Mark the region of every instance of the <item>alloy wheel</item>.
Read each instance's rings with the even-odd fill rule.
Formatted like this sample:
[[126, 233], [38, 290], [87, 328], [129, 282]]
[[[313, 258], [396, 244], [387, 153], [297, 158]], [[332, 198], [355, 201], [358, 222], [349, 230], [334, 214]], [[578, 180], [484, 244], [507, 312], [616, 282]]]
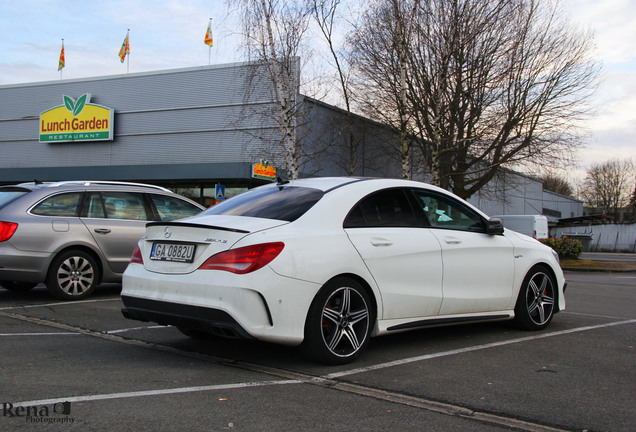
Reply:
[[327, 300], [322, 312], [322, 335], [324, 343], [328, 350], [336, 356], [347, 357], [357, 352], [365, 341], [368, 335], [369, 321], [369, 307], [363, 296], [357, 290], [347, 287], [341, 287], [332, 293]]
[[93, 287], [95, 279], [95, 271], [91, 262], [85, 258], [80, 256], [70, 256], [62, 262], [57, 271], [56, 275], [57, 283], [62, 291], [70, 296], [76, 296], [81, 295]]
[[550, 277], [546, 274], [542, 272], [538, 272], [533, 275], [528, 284], [526, 295], [526, 302], [528, 314], [533, 323], [539, 326], [543, 325], [549, 321], [552, 315], [554, 307], [554, 287]]

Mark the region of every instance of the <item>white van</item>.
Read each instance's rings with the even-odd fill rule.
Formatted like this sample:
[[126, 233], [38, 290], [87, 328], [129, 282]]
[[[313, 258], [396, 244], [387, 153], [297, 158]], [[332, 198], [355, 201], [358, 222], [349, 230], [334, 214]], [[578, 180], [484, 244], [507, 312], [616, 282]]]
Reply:
[[548, 238], [549, 234], [547, 217], [540, 215], [499, 215], [491, 217], [502, 219], [505, 228], [524, 234], [537, 239]]

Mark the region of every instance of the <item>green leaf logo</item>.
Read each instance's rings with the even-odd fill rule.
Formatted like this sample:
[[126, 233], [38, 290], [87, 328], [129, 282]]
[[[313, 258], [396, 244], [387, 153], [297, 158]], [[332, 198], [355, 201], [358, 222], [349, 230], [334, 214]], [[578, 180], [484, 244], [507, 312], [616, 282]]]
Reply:
[[85, 95], [80, 96], [77, 101], [74, 101], [72, 97], [64, 95], [63, 97], [65, 106], [68, 111], [72, 112], [74, 117], [75, 117], [81, 113], [85, 106], [89, 97], [88, 94], [83, 94]]
[[87, 94], [83, 94], [77, 101], [73, 110], [73, 115], [74, 117], [81, 113], [86, 103], [87, 98]]
[[64, 100], [64, 103], [67, 110], [73, 112], [74, 108], [74, 100], [70, 97], [65, 95], [63, 96]]

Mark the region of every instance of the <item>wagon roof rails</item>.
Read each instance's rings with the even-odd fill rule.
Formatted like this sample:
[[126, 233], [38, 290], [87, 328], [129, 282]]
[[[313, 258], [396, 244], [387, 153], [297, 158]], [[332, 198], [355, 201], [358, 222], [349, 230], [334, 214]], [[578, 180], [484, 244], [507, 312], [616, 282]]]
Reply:
[[133, 186], [151, 188], [159, 190], [166, 192], [172, 192], [168, 189], [160, 186], [148, 184], [131, 182], [115, 181], [86, 180], [73, 180], [71, 181], [62, 181], [50, 183], [45, 184], [46, 187], [57, 187], [67, 185], [73, 185], [73, 184], [86, 186], [95, 185], [116, 185]]

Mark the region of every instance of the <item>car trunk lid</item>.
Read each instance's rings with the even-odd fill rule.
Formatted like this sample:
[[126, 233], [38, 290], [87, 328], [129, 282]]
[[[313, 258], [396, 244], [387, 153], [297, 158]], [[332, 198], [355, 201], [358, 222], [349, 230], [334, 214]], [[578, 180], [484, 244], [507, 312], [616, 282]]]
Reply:
[[219, 215], [204, 215], [171, 222], [154, 222], [147, 225], [146, 233], [139, 244], [143, 259], [145, 268], [150, 271], [159, 273], [180, 274], [189, 273], [195, 270], [211, 256], [229, 249], [241, 239], [252, 233], [276, 227], [288, 223], [284, 221], [246, 217]]

